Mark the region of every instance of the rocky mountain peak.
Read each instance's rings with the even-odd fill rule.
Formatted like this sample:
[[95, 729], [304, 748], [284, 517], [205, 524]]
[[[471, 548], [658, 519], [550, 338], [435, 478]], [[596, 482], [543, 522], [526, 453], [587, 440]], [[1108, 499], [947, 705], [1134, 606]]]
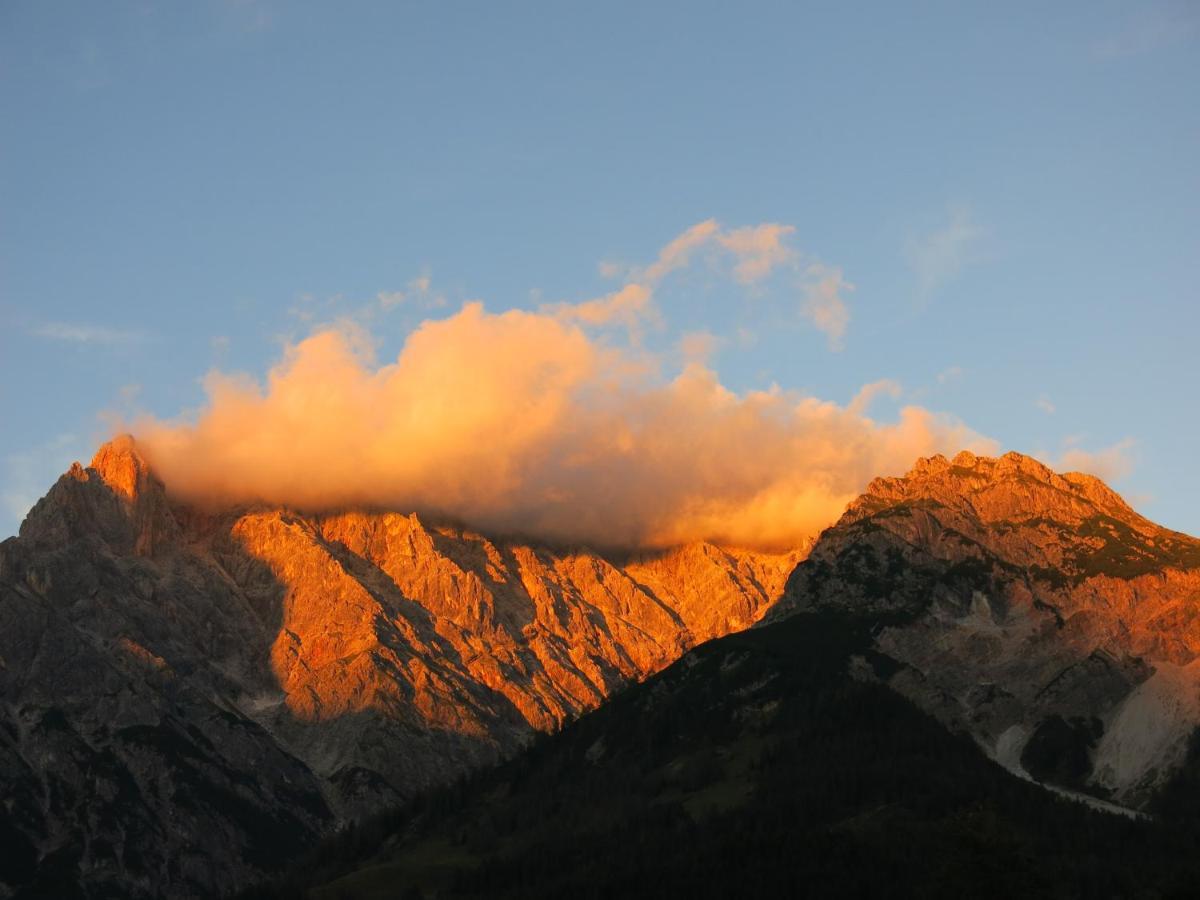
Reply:
[[[831, 607], [888, 621], [878, 632], [875, 650], [885, 662], [875, 674], [937, 716], [975, 736], [985, 749], [1012, 770], [1095, 791], [1128, 803], [1142, 802], [1183, 759], [1190, 733], [1200, 718], [1200, 540], [1161, 527], [1140, 516], [1096, 476], [1055, 472], [1035, 459], [1013, 452], [996, 458], [964, 453], [920, 459], [904, 477], [875, 479], [791, 575], [784, 599], [770, 613], [773, 620], [803, 610]], [[1054, 747], [1054, 766], [1042, 765], [1045, 747]]]
[[151, 472], [149, 465], [140, 452], [133, 437], [127, 433], [113, 438], [98, 449], [88, 467], [98, 474], [105, 484], [126, 501], [133, 502], [148, 490], [161, 490], [162, 484]]
[[179, 533], [179, 527], [170, 508], [163, 484], [151, 470], [131, 436], [123, 434], [100, 447], [87, 469], [77, 461], [32, 509], [21, 526], [20, 534], [23, 539], [46, 546], [64, 546], [76, 540], [99, 539], [118, 552], [147, 556], [172, 543]]
[[[215, 896], [279, 861], [298, 846], [341, 819], [365, 815], [522, 748], [536, 732], [555, 731], [622, 687], [664, 668], [695, 644], [752, 625], [781, 594], [785, 580], [805, 551], [764, 553], [698, 544], [670, 550], [619, 555], [523, 543], [399, 510], [346, 510], [316, 514], [266, 506], [197, 508], [170, 496], [131, 436], [120, 436], [101, 447], [87, 467], [75, 462], [28, 515], [19, 537], [0, 545], [0, 695], [0, 772], [21, 840], [9, 855], [35, 861], [64, 845], [75, 849], [78, 880], [106, 887], [95, 896], [145, 896], [137, 879], [171, 886], [170, 896]], [[10, 896], [8, 876], [0, 860], [0, 897]], [[204, 859], [181, 873], [177, 858]], [[135, 858], [149, 874], [126, 871]]]
[[878, 514], [881, 510], [903, 504], [947, 507], [989, 523], [1050, 520], [1073, 526], [1099, 515], [1118, 519], [1138, 532], [1151, 533], [1159, 529], [1137, 514], [1118, 494], [1093, 475], [1075, 472], [1059, 474], [1032, 457], [1011, 451], [999, 457], [978, 456], [966, 450], [949, 459], [941, 455], [919, 459], [905, 476], [875, 478], [864, 494], [849, 507], [842, 521], [851, 522]]

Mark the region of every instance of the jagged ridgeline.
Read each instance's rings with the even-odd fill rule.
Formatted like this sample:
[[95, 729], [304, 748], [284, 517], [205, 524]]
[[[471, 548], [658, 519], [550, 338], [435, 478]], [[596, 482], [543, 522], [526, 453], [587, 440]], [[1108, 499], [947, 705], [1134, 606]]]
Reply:
[[1052, 471], [1018, 454], [989, 458], [923, 459], [904, 479], [877, 479], [795, 570], [782, 601], [752, 630], [710, 642], [516, 759], [454, 790], [436, 793], [326, 843], [287, 879], [263, 887], [251, 896], [317, 898], [423, 896], [487, 898], [809, 896], [1181, 897], [1194, 895], [1200, 879], [1200, 742], [1196, 742], [1197, 541], [1146, 522], [1095, 478]]
[[[393, 896], [404, 889], [464, 896], [715, 895], [741, 890], [858, 894], [902, 884], [946, 894], [982, 884], [1016, 893], [1126, 894], [1119, 855], [1157, 868], [1146, 892], [1162, 896], [1187, 884], [1196, 763], [1188, 740], [1200, 721], [1200, 541], [1150, 524], [1090, 475], [1058, 474], [1022, 455], [922, 459], [904, 478], [879, 478], [812, 547], [771, 555], [700, 544], [654, 554], [600, 553], [494, 539], [398, 513], [308, 514], [273, 508], [202, 511], [175, 503], [127, 438], [64, 475], [0, 552], [0, 761], [9, 790], [0, 817], [6, 847], [0, 876], [9, 893], [50, 896], [209, 896], [238, 889], [287, 863], [297, 880], [266, 891], [315, 890], [314, 896]], [[345, 822], [365, 816], [372, 824], [320, 844]], [[1125, 815], [1086, 811], [1063, 793]], [[450, 792], [437, 789], [472, 771], [474, 780]]]
[[201, 511], [174, 503], [129, 438], [103, 446], [88, 468], [73, 466], [28, 515], [19, 537], [0, 544], [0, 760], [6, 799], [0, 811], [0, 891], [49, 896], [213, 896], [270, 872], [344, 821], [378, 810], [518, 751], [536, 732], [557, 729], [625, 684], [660, 669], [696, 643], [753, 624], [777, 597], [802, 551], [772, 555], [695, 544], [665, 553], [616, 557], [500, 541], [397, 513], [308, 515], [278, 508]]

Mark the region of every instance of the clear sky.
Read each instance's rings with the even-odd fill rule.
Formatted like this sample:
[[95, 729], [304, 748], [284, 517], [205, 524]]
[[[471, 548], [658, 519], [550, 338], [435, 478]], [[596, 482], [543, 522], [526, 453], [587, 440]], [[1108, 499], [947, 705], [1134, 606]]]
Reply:
[[[735, 393], [777, 385], [845, 405], [866, 384], [888, 378], [901, 387], [877, 400], [871, 414], [885, 421], [907, 402], [949, 414], [1001, 445], [1066, 465], [1090, 462], [1151, 519], [1200, 535], [1200, 356], [1200, 5], [1193, 3], [299, 3], [3, 3], [0, 15], [0, 534], [14, 533], [24, 513], [74, 458], [89, 459], [114, 413], [177, 417], [205, 402], [200, 380], [213, 367], [260, 377], [315, 323], [374, 309], [371, 330], [385, 360], [424, 317], [447, 317], [472, 298], [494, 311], [604, 296], [617, 269], [649, 265], [672, 238], [711, 218], [728, 230], [765, 223], [787, 225], [788, 264], [764, 280], [673, 275], [658, 292], [663, 324], [648, 323], [647, 345], [665, 347], [686, 331], [715, 335], [707, 362]], [[848, 320], [821, 320], [795, 279], [840, 272], [833, 287]]]

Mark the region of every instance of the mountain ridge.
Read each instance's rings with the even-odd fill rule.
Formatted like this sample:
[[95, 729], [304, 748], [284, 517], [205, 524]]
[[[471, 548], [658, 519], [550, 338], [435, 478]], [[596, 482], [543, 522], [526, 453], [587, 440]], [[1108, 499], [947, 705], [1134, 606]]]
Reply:
[[[264, 506], [211, 512], [177, 504], [128, 436], [101, 446], [89, 467], [74, 464], [30, 511], [17, 537], [0, 544], [0, 599], [11, 624], [0, 636], [0, 686], [10, 703], [0, 725], [0, 769], [14, 785], [26, 785], [22, 811], [9, 822], [25, 848], [23, 863], [0, 880], [25, 878], [53, 853], [68, 854], [61, 870], [132, 895], [152, 884], [169, 885], [180, 896], [222, 891], [276, 864], [341, 819], [357, 817], [517, 751], [538, 731], [556, 730], [627, 683], [664, 667], [697, 642], [752, 624], [779, 593], [801, 551], [773, 555], [698, 545], [610, 560], [599, 554], [493, 540], [463, 528], [428, 524], [414, 514], [345, 511], [314, 515]], [[49, 770], [42, 762], [65, 739], [44, 733], [43, 720], [63, 725], [79, 767]], [[192, 826], [168, 825], [185, 795], [194, 809]], [[282, 827], [296, 838], [287, 848], [258, 846]], [[134, 790], [139, 801], [106, 807], [101, 796]], [[96, 710], [72, 701], [98, 693], [118, 698]], [[27, 648], [58, 645], [76, 649], [29, 660]], [[256, 785], [237, 781], [265, 764], [273, 774]], [[109, 808], [107, 821], [88, 825], [86, 810]], [[57, 793], [69, 799], [58, 805], [39, 799]], [[187, 862], [201, 852], [209, 868]]]
[[972, 734], [987, 751], [1021, 775], [1037, 774], [1068, 788], [1085, 788], [1138, 807], [1148, 801], [1184, 757], [1191, 732], [1197, 726], [1198, 668], [1191, 665], [1200, 655], [1200, 540], [1150, 523], [1096, 477], [1077, 473], [1057, 474], [1036, 460], [1013, 453], [994, 459], [963, 452], [951, 460], [939, 456], [919, 460], [905, 477], [875, 479], [835, 525], [823, 532], [809, 557], [792, 574], [783, 599], [765, 616], [764, 623], [813, 609], [842, 608], [877, 614], [901, 613], [906, 622], [881, 629], [874, 650], [887, 661], [876, 676], [952, 726]]
[[969, 454], [921, 459], [902, 477], [875, 479], [790, 575], [784, 598], [750, 629], [708, 642], [503, 767], [482, 773], [468, 785], [368, 823], [252, 897], [380, 897], [408, 891], [455, 897], [599, 896], [862, 895], [897, 892], [933, 896], [1184, 896], [1194, 891], [1200, 749], [1200, 662], [1189, 626], [1200, 612], [1199, 540], [1150, 523], [1094, 476], [1057, 472], [1016, 453], [992, 459]]
[[[1097, 478], [1057, 472], [1022, 454], [921, 458], [905, 476], [877, 478], [811, 546], [776, 555], [696, 543], [665, 551], [605, 553], [496, 539], [409, 513], [345, 510], [312, 514], [261, 505], [210, 511], [177, 503], [128, 436], [100, 447], [90, 466], [73, 465], [30, 512], [18, 537], [0, 543], [0, 752], [0, 770], [13, 790], [0, 830], [14, 849], [0, 882], [32, 894], [200, 895], [229, 891], [292, 858], [341, 822], [366, 816], [522, 751], [536, 734], [557, 731], [707, 641], [733, 632], [806, 627], [812, 616], [849, 616], [868, 640], [841, 675], [900, 694], [1020, 777], [1145, 809], [1186, 761], [1200, 712], [1200, 541], [1145, 520]], [[771, 719], [768, 702], [734, 715]]]

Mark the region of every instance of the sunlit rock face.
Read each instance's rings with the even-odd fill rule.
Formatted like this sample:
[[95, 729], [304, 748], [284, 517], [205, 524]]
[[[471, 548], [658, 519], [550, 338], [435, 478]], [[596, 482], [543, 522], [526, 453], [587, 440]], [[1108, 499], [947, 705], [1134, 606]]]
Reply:
[[805, 549], [774, 555], [696, 545], [641, 556], [558, 550], [502, 541], [392, 513], [305, 516], [276, 508], [204, 513], [174, 504], [128, 438], [103, 446], [88, 469], [75, 465], [30, 513], [18, 537], [0, 544], [0, 769], [7, 801], [0, 811], [0, 896], [18, 884], [54, 892], [46, 877], [86, 882], [95, 895], [210, 895], [228, 890], [285, 859], [336, 824], [517, 750], [536, 732], [555, 729], [626, 684], [660, 669], [699, 642], [753, 624], [776, 599]]
[[1013, 452], [995, 460], [962, 453], [950, 461], [940, 456], [921, 460], [904, 478], [879, 478], [818, 541], [808, 559], [798, 567], [771, 619], [816, 607], [844, 607], [881, 618], [874, 657], [863, 667], [953, 726], [969, 731], [989, 752], [1011, 768], [1063, 786], [1106, 794], [1126, 804], [1142, 804], [1182, 760], [1189, 737], [1200, 717], [1200, 540], [1149, 523], [1095, 477], [1075, 473], [1057, 474], [1036, 461]]

